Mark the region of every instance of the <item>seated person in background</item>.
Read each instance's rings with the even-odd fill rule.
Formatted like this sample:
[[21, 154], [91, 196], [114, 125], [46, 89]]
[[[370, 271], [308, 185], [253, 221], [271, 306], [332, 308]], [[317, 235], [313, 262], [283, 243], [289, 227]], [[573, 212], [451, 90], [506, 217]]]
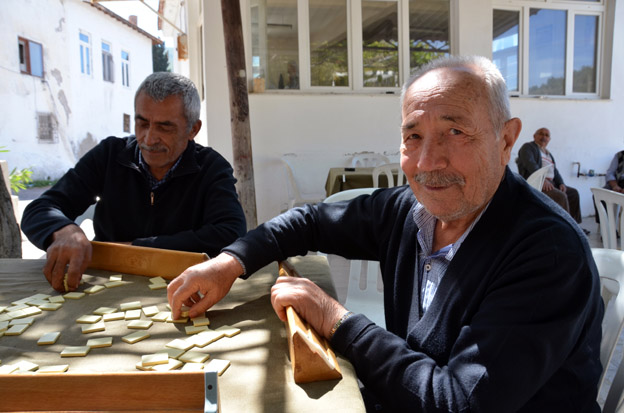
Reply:
[[467, 412], [536, 412], [569, 411], [600, 412], [596, 401], [598, 380], [602, 370], [599, 357], [603, 311], [598, 275], [587, 241], [569, 215], [535, 193], [524, 180], [516, 178], [506, 165], [521, 128], [520, 119], [511, 118], [505, 82], [497, 68], [485, 57], [453, 57], [433, 61], [419, 70], [403, 87], [401, 165], [409, 182], [409, 186], [381, 189], [348, 202], [311, 205], [293, 209], [247, 233], [213, 259], [189, 268], [168, 285], [168, 297], [174, 319], [179, 316], [182, 304], [191, 306], [190, 317], [198, 316], [226, 295], [237, 276], [247, 277], [270, 262], [318, 250], [355, 259], [380, 260], [383, 275], [386, 330], [360, 314], [353, 314], [306, 278], [280, 277], [272, 289], [271, 302], [278, 316], [285, 321], [285, 308], [290, 305], [322, 336], [354, 365], [368, 411]]
[[540, 128], [533, 134], [534, 142], [526, 142], [520, 149], [516, 160], [518, 167], [519, 174], [526, 179], [535, 171], [545, 166], [549, 167], [543, 186], [542, 191], [564, 209], [570, 213], [577, 223], [581, 223], [582, 219], [581, 215], [579, 195], [576, 189], [565, 185], [561, 176], [556, 167], [555, 161], [552, 155], [546, 148], [550, 140], [550, 131], [546, 128]]
[[624, 151], [621, 151], [615, 154], [606, 172], [605, 178], [606, 182], [605, 189], [609, 189], [617, 192], [624, 193]]
[[199, 95], [193, 83], [183, 76], [166, 72], [158, 72], [147, 77], [139, 87], [135, 96], [135, 136], [123, 138], [108, 137], [87, 153], [51, 188], [27, 206], [22, 219], [22, 230], [33, 244], [47, 252], [47, 261], [43, 272], [54, 289], [64, 291], [63, 280], [67, 271], [69, 289], [74, 290], [91, 259], [91, 245], [84, 233], [73, 221], [91, 205], [96, 203], [93, 221], [95, 240], [124, 243], [141, 246], [200, 252], [212, 256], [246, 232], [245, 218], [235, 190], [235, 181], [230, 164], [213, 149], [196, 144], [193, 139], [201, 128]]

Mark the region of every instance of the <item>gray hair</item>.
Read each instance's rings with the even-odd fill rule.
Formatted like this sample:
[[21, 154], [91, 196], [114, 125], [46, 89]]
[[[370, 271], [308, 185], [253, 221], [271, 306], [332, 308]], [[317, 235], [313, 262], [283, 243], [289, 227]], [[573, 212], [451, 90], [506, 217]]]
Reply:
[[417, 69], [411, 77], [407, 80], [403, 86], [401, 94], [401, 105], [402, 107], [406, 93], [413, 83], [432, 70], [444, 68], [478, 68], [481, 73], [478, 73], [485, 82], [489, 98], [489, 115], [497, 137], [504, 125], [511, 117], [510, 105], [506, 83], [502, 75], [494, 63], [490, 60], [481, 56], [450, 56], [431, 61]]
[[160, 102], [172, 95], [179, 95], [182, 100], [184, 113], [187, 123], [187, 129], [190, 130], [200, 118], [201, 103], [197, 89], [191, 80], [179, 74], [167, 72], [157, 72], [148, 76], [141, 84], [137, 90], [135, 96], [135, 108], [137, 99], [140, 93], [143, 92], [153, 100]]

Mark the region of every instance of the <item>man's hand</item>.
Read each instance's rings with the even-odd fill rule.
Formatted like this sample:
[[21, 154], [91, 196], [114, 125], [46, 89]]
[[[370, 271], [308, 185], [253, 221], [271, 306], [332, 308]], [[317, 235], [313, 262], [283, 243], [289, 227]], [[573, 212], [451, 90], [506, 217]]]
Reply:
[[291, 305], [296, 313], [302, 318], [307, 321], [312, 328], [323, 337], [329, 338], [330, 332], [335, 324], [347, 311], [342, 305], [327, 294], [319, 287], [308, 279], [296, 277], [282, 277], [278, 278], [271, 291], [271, 302], [273, 307], [279, 318], [283, 321], [287, 321], [286, 308]]
[[550, 180], [546, 179], [545, 181], [544, 179], [543, 187], [542, 191], [545, 192], [555, 189], [554, 185], [553, 184]]
[[172, 319], [179, 319], [182, 304], [190, 307], [189, 318], [197, 317], [223, 298], [229, 291], [235, 280], [243, 273], [243, 269], [238, 261], [230, 255], [222, 253], [213, 259], [190, 267], [172, 281], [167, 288], [167, 294], [172, 313]]
[[563, 191], [561, 192], [566, 192], [567, 187], [566, 186], [565, 184], [562, 184], [559, 186], [559, 190]]
[[[54, 289], [60, 292], [66, 292], [66, 286], [64, 282], [65, 275], [67, 272], [67, 290], [71, 291], [75, 290], [78, 286], [83, 273], [90, 263], [92, 255], [92, 248], [91, 244], [80, 227], [71, 223], [52, 234], [52, 242], [46, 251], [47, 255], [47, 260], [43, 269], [44, 275]], [[66, 272], [66, 265], [70, 265], [69, 266]]]

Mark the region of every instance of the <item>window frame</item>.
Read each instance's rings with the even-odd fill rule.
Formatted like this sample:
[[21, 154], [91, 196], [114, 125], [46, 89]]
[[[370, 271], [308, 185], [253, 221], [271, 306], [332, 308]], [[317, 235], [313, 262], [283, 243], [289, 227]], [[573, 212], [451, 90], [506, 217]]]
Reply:
[[[45, 78], [43, 44], [18, 35], [18, 59], [19, 63], [20, 73], [27, 74], [32, 76], [41, 78]], [[31, 62], [31, 44], [37, 44], [40, 49], [41, 71], [41, 75], [33, 73]], [[19, 55], [19, 49], [21, 45], [23, 48], [23, 53], [24, 61], [22, 64], [21, 57], [23, 57]]]
[[[80, 68], [81, 74], [88, 77], [93, 77], [93, 59], [92, 36], [87, 32], [79, 29], [79, 36]], [[82, 40], [81, 35], [87, 36], [88, 41]], [[87, 50], [86, 57], [84, 55], [85, 50], [86, 52]]]
[[[603, 65], [605, 18], [606, 9], [604, 0], [599, 2], [566, 0], [495, 0], [492, 4], [492, 13], [497, 10], [519, 11], [519, 26], [518, 91], [509, 91], [510, 96], [519, 97], [531, 97], [555, 99], [596, 99], [601, 97], [602, 93], [604, 71]], [[561, 10], [566, 11], [566, 32], [564, 80], [564, 95], [542, 95], [529, 93], [529, 41], [530, 9], [538, 9]], [[574, 56], [574, 41], [575, 19], [576, 15], [588, 15], [598, 17], [598, 22], [596, 44], [596, 91], [591, 93], [583, 92], [573, 92]]]
[[[114, 73], [115, 75], [113, 52], [113, 48], [111, 43], [105, 40], [101, 40], [102, 67], [102, 78], [104, 82], [114, 83], [115, 78]], [[109, 50], [105, 50], [104, 45], [108, 46]]]
[[[120, 52], [121, 69], [121, 80], [122, 86], [129, 88], [130, 86], [130, 52], [126, 50], [122, 49]], [[127, 56], [127, 59], [124, 58], [124, 52]]]
[[[385, 87], [381, 86], [365, 87], [363, 83], [362, 16], [362, 0], [345, 0], [347, 19], [347, 51], [349, 86], [311, 86], [311, 60], [310, 29], [309, 0], [297, 0], [299, 70], [299, 89], [295, 90], [281, 89], [266, 89], [265, 92], [286, 94], [299, 93], [309, 93], [320, 94], [324, 93], [337, 94], [373, 94], [377, 95], [392, 94], [400, 94], [401, 86], [410, 76], [409, 20], [409, 0], [375, 0], [396, 3], [397, 11], [399, 87]], [[455, 52], [454, 30], [453, 26], [456, 21], [456, 14], [453, 4], [455, 0], [449, 0], [449, 33], [450, 53]], [[249, 52], [246, 58], [248, 67], [252, 68], [252, 33], [249, 29], [246, 39], [246, 48]], [[252, 3], [248, 2], [246, 9], [250, 24]], [[253, 82], [253, 73], [250, 69], [248, 81]]]

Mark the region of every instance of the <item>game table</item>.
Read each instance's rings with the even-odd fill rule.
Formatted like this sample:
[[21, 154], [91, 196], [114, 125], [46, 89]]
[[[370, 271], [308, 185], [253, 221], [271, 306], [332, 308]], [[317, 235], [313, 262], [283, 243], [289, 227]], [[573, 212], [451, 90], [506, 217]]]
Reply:
[[[0, 411], [29, 410], [94, 410], [103, 411], [204, 410], [204, 372], [179, 371], [157, 372], [136, 370], [142, 355], [157, 352], [174, 339], [188, 338], [184, 327], [191, 324], [156, 322], [147, 330], [151, 337], [134, 344], [123, 342], [121, 337], [131, 333], [125, 320], [106, 322], [106, 331], [84, 334], [76, 320], [102, 306], [117, 307], [127, 302], [140, 301], [143, 307], [155, 305], [162, 311], [167, 310], [166, 289], [149, 290], [150, 277], [123, 274], [124, 285], [87, 295], [77, 300], [66, 299], [61, 308], [34, 316], [34, 323], [20, 336], [0, 336], [0, 367], [26, 360], [41, 366], [69, 364], [68, 372], [47, 374], [34, 372], [0, 375]], [[236, 280], [229, 295], [207, 312], [211, 329], [232, 325], [241, 330], [240, 334], [223, 338], [204, 347], [190, 349], [209, 354], [208, 362], [213, 359], [230, 360], [230, 366], [218, 379], [219, 406], [220, 412], [365, 412], [353, 366], [338, 355], [342, 379], [300, 384], [294, 383], [284, 325], [276, 316], [270, 304], [270, 289], [278, 274], [277, 264], [273, 263], [254, 274], [247, 280]], [[0, 307], [38, 293], [60, 295], [50, 287], [42, 273], [43, 260], [0, 259]], [[290, 259], [299, 274], [313, 280], [332, 296], [336, 295], [325, 256], [310, 256]], [[84, 345], [89, 339], [113, 336], [112, 347], [94, 348], [84, 357], [61, 357], [60, 353], [67, 346]], [[113, 272], [87, 269], [78, 291], [108, 282]], [[55, 344], [43, 346], [35, 344], [41, 335], [51, 331], [61, 331], [61, 336]], [[148, 319], [144, 313], [140, 319]]]

